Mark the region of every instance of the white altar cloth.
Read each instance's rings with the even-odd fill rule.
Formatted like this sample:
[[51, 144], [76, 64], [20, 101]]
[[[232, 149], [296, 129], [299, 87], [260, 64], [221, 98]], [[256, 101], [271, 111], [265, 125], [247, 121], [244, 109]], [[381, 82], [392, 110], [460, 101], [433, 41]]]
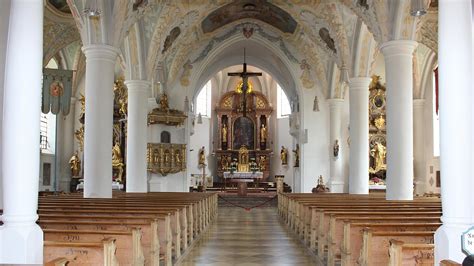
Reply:
[[256, 173], [250, 172], [236, 172], [232, 173], [228, 172], [224, 172], [223, 174], [225, 179], [237, 179], [242, 181], [240, 182], [252, 182], [254, 178], [255, 179], [262, 179], [263, 177], [263, 172], [254, 172]]

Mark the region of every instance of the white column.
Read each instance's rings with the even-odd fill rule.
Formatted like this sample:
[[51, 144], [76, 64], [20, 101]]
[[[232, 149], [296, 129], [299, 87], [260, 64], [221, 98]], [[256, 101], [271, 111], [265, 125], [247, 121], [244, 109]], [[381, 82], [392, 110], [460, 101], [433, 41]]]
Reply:
[[[341, 114], [344, 101], [343, 99], [329, 99], [330, 121], [330, 153], [330, 180], [329, 184], [330, 192], [336, 193], [340, 193], [344, 192], [344, 178], [342, 172], [344, 158], [343, 157], [342, 147], [343, 145], [341, 127]], [[337, 139], [339, 147], [339, 153], [337, 157], [334, 157], [334, 146]]]
[[439, 0], [439, 90], [440, 140], [441, 195], [443, 211], [442, 219], [443, 225], [435, 232], [435, 264], [444, 259], [450, 259], [461, 263], [465, 257], [461, 250], [461, 234], [474, 224], [473, 199], [474, 177], [473, 168], [473, 105], [473, 66], [471, 1], [467, 0], [461, 1]]
[[77, 98], [71, 97], [70, 109], [70, 113], [66, 116], [60, 115], [61, 123], [61, 129], [60, 129], [62, 133], [58, 142], [60, 146], [61, 153], [60, 166], [60, 172], [59, 189], [63, 191], [69, 192], [70, 186], [71, 176], [71, 172], [69, 163], [69, 159], [71, 158], [74, 153], [74, 145], [75, 139], [74, 134], [75, 106]]
[[104, 45], [89, 45], [82, 48], [86, 58], [86, 69], [85, 92], [86, 105], [85, 112], [84, 160], [84, 197], [89, 198], [108, 198], [112, 197], [112, 144], [113, 112], [113, 104], [114, 96], [113, 92], [114, 70], [116, 59], [119, 52], [115, 47]]
[[368, 173], [369, 167], [369, 87], [372, 78], [364, 77], [360, 77], [356, 78], [351, 78], [349, 83], [350, 103], [350, 153], [349, 194], [369, 194], [369, 177]]
[[413, 200], [413, 66], [413, 52], [418, 42], [406, 40], [388, 41], [380, 46], [385, 59], [387, 95], [386, 115], [387, 127], [387, 179], [386, 198], [389, 200]]
[[414, 181], [416, 190], [415, 194], [422, 196], [426, 191], [426, 177], [425, 175], [426, 171], [425, 148], [424, 142], [425, 140], [425, 133], [424, 129], [426, 125], [424, 117], [425, 103], [425, 99], [414, 99], [413, 102], [413, 124], [414, 152], [413, 150], [414, 158]]
[[148, 98], [151, 82], [140, 80], [130, 80], [124, 82], [128, 89], [128, 109], [127, 132], [126, 177], [126, 192], [148, 192], [147, 175], [147, 160], [146, 156], [147, 150], [147, 110]]
[[42, 76], [43, 36], [43, 0], [13, 0], [11, 3], [8, 42], [7, 46], [4, 89], [2, 150], [3, 166], [3, 214], [1, 218], [4, 224], [0, 228], [0, 264], [43, 264], [43, 234], [41, 228], [34, 222], [38, 219], [37, 210], [40, 156], [39, 149], [39, 140], [40, 130], [39, 126]]

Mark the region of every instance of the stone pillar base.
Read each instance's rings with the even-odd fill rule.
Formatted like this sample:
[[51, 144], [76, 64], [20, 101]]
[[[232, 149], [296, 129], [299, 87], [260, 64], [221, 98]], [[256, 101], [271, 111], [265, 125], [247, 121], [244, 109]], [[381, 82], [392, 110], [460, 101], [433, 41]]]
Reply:
[[340, 181], [330, 181], [328, 185], [331, 193], [344, 193], [344, 191], [345, 183]]
[[0, 262], [7, 264], [36, 264], [43, 265], [43, 233], [40, 227], [36, 223], [26, 224], [11, 223], [13, 224], [0, 227]]
[[466, 256], [462, 251], [461, 246], [461, 234], [474, 225], [464, 224], [448, 225], [444, 224], [436, 230], [435, 235], [435, 265], [438, 265], [441, 260], [449, 259], [457, 262], [461, 264]]

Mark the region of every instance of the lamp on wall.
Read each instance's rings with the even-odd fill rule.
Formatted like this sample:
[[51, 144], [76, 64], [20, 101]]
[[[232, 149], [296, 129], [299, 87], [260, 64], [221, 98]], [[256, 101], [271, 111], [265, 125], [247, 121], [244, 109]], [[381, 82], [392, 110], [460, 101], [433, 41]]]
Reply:
[[202, 118], [202, 116], [200, 112], [198, 115], [197, 122], [198, 124], [202, 124], [203, 123]]
[[411, 5], [410, 14], [415, 17], [419, 17], [424, 15], [428, 12], [427, 11], [425, 7], [425, 0], [411, 0]]

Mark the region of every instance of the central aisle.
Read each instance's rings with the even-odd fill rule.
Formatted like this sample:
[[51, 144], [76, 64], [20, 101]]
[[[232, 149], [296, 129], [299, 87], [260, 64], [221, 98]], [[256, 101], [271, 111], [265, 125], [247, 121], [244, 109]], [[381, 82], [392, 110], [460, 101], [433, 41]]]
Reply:
[[292, 238], [288, 234], [283, 225], [279, 221], [276, 208], [272, 207], [261, 208], [257, 208], [247, 211], [241, 208], [231, 207], [219, 207], [218, 214], [218, 218], [215, 223], [211, 225], [208, 231], [203, 234], [201, 238], [179, 265], [187, 266], [196, 265], [214, 265], [218, 266], [235, 265], [314, 265], [316, 264], [300, 245]]

